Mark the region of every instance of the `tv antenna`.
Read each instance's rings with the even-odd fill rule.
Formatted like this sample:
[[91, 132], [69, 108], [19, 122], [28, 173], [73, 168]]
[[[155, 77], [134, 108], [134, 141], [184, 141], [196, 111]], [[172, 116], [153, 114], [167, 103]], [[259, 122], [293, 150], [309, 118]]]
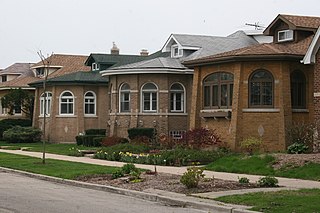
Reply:
[[259, 22], [255, 22], [254, 24], [249, 23], [245, 23], [245, 25], [250, 26], [256, 27], [255, 28], [255, 30], [264, 30], [262, 29], [267, 28], [261, 25], [260, 24]]

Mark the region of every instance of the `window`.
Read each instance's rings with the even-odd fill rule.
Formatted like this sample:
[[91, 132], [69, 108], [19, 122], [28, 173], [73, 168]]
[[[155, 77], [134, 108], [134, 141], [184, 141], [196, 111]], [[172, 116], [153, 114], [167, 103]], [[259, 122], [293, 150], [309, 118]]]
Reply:
[[178, 83], [174, 83], [170, 88], [170, 111], [173, 112], [184, 112], [184, 98], [185, 100], [184, 93], [184, 89], [182, 85]]
[[173, 130], [169, 131], [170, 138], [174, 140], [181, 140], [183, 138], [183, 134], [184, 136], [186, 132], [185, 130]]
[[68, 91], [66, 91], [62, 93], [60, 97], [60, 114], [63, 115], [73, 115], [74, 113], [74, 97], [72, 93]]
[[300, 71], [296, 71], [292, 72], [290, 77], [291, 87], [291, 100], [292, 108], [295, 109], [305, 109], [306, 107], [306, 79], [304, 73]]
[[264, 107], [272, 107], [273, 105], [273, 77], [271, 73], [265, 70], [256, 70], [251, 76], [249, 82], [249, 103], [250, 107], [255, 107], [259, 108]]
[[179, 46], [177, 45], [172, 45], [171, 50], [171, 57], [174, 58], [180, 57], [183, 56], [183, 49], [179, 49]]
[[36, 68], [36, 74], [39, 78], [40, 77], [44, 76], [45, 72], [45, 68], [43, 67], [39, 68]]
[[[50, 92], [45, 92], [47, 93], [43, 93], [40, 98], [40, 116], [43, 116], [44, 114], [45, 111], [46, 115], [49, 115], [50, 117], [51, 107], [52, 97], [52, 93]], [[46, 99], [46, 103], [45, 101]]]
[[2, 82], [6, 82], [7, 80], [7, 75], [3, 75], [1, 76]]
[[204, 108], [207, 109], [230, 108], [232, 107], [233, 87], [233, 83], [234, 79], [233, 74], [224, 72], [217, 72], [219, 73], [214, 73], [210, 75], [205, 78], [203, 84], [204, 104]]
[[92, 71], [99, 70], [99, 67], [97, 63], [92, 63]]
[[281, 30], [283, 31], [278, 31], [278, 41], [280, 42], [284, 41], [288, 41], [293, 40], [293, 30]]
[[84, 111], [85, 115], [95, 115], [96, 113], [96, 97], [95, 93], [90, 91], [91, 92], [86, 92], [84, 96]]
[[142, 111], [145, 112], [156, 112], [157, 110], [157, 88], [155, 84], [151, 83], [146, 83], [142, 88]]
[[120, 88], [120, 112], [129, 112], [130, 110], [130, 86], [128, 84], [124, 83]]

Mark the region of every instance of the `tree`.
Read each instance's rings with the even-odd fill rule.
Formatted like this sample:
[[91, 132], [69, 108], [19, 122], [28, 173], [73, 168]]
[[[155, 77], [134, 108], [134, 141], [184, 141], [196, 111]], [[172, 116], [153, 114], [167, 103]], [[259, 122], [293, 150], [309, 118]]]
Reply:
[[17, 107], [21, 107], [21, 111], [26, 114], [27, 118], [28, 117], [31, 121], [33, 117], [34, 99], [34, 95], [33, 95], [29, 92], [20, 88], [16, 89], [11, 89], [10, 92], [1, 98], [1, 103], [3, 108], [7, 108], [8, 110], [8, 114], [13, 115], [14, 111]]

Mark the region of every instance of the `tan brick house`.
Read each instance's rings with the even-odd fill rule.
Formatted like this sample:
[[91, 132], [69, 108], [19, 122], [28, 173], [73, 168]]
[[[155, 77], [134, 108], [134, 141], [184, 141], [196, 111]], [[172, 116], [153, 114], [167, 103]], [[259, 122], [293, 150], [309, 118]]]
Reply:
[[[278, 15], [263, 33], [274, 37], [274, 43], [260, 44], [193, 60], [186, 61], [184, 65], [194, 69], [193, 84], [190, 114], [190, 128], [203, 127], [215, 129], [229, 145], [234, 150], [239, 150], [239, 141], [249, 137], [261, 137], [263, 141], [264, 151], [281, 151], [286, 149], [288, 142], [286, 131], [293, 122], [314, 122], [315, 111], [314, 98], [314, 89], [316, 93], [319, 82], [317, 72], [319, 68], [318, 61], [319, 37], [317, 33], [317, 42], [313, 41], [317, 30], [320, 25], [320, 17]], [[301, 63], [312, 43], [316, 43], [311, 51], [314, 65], [306, 65], [311, 63], [306, 60], [305, 64]]]

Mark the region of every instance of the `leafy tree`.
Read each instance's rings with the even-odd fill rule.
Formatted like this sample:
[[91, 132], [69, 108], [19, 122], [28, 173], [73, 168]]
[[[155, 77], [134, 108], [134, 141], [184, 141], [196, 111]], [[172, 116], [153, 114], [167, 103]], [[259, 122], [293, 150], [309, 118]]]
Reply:
[[10, 92], [1, 98], [1, 103], [3, 108], [8, 108], [8, 114], [12, 115], [14, 114], [14, 110], [17, 106], [21, 106], [21, 108], [22, 112], [26, 114], [27, 118], [28, 117], [31, 121], [33, 117], [34, 99], [34, 95], [33, 95], [29, 92], [20, 88], [16, 89], [11, 89]]

